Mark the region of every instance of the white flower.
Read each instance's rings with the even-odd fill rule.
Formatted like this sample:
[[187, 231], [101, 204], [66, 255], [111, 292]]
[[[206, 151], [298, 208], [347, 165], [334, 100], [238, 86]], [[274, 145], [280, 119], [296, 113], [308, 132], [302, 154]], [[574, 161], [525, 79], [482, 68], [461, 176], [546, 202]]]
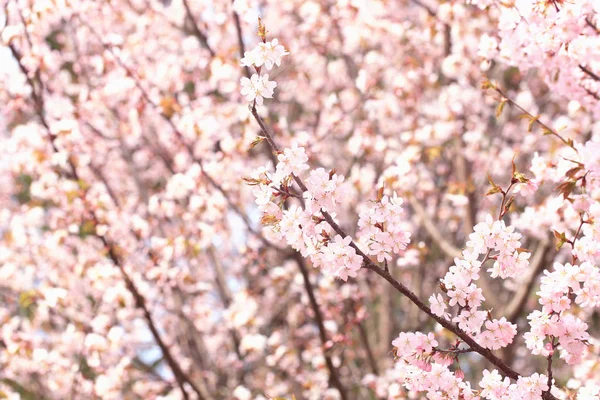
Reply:
[[255, 51], [256, 49], [253, 50], [248, 52], [244, 52], [244, 56], [241, 60], [241, 65], [250, 67], [258, 63], [259, 61], [259, 53]]
[[531, 196], [535, 193], [538, 188], [538, 182], [532, 179], [530, 179], [526, 182], [522, 183], [517, 183], [514, 188], [514, 193], [520, 193], [522, 196], [527, 197]]
[[274, 65], [280, 66], [282, 57], [289, 54], [282, 45], [279, 44], [277, 39], [273, 39], [272, 41], [264, 43], [259, 43], [254, 49], [249, 52], [245, 52], [244, 56], [241, 60], [241, 64], [244, 66], [253, 66], [259, 67], [263, 65], [268, 69], [271, 70]]
[[271, 70], [274, 64], [280, 67], [282, 57], [289, 54], [282, 45], [278, 44], [278, 39], [275, 38], [270, 42], [258, 44], [264, 59], [264, 63], [267, 69]]
[[251, 102], [255, 100], [258, 105], [263, 105], [263, 98], [272, 98], [274, 89], [277, 85], [276, 81], [268, 81], [269, 75], [267, 74], [260, 76], [254, 73], [250, 79], [245, 77], [241, 78], [241, 86], [242, 84], [241, 94], [245, 96], [247, 101]]
[[253, 352], [262, 352], [266, 346], [267, 342], [267, 338], [263, 335], [257, 334], [250, 334], [244, 336], [241, 341], [240, 345], [240, 349], [244, 355]]
[[233, 393], [233, 397], [237, 400], [251, 400], [252, 396], [251, 391], [246, 388], [243, 386], [237, 386]]

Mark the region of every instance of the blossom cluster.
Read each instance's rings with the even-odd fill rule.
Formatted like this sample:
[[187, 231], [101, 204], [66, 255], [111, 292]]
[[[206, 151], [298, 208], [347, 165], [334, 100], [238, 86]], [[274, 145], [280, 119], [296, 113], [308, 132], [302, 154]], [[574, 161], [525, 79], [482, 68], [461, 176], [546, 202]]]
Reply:
[[[350, 277], [355, 277], [363, 262], [362, 256], [358, 254], [350, 236], [343, 237], [332, 229], [323, 216], [324, 211], [336, 219], [335, 209], [348, 197], [348, 187], [344, 182], [344, 177], [331, 171], [320, 168], [311, 170], [306, 179], [306, 190], [299, 194], [293, 183], [309, 168], [307, 164], [308, 159], [304, 148], [293, 143], [292, 147], [284, 149], [277, 157], [278, 162], [274, 173], [270, 173], [268, 167], [262, 167], [254, 171], [253, 177], [245, 180], [254, 187], [253, 192], [259, 209], [262, 213], [261, 222], [267, 226], [267, 236], [274, 240], [283, 240], [305, 257], [309, 257], [315, 267], [320, 267], [332, 275], [345, 281]], [[367, 249], [366, 254], [375, 255], [380, 262], [390, 260], [392, 254], [400, 254], [406, 247], [410, 239], [410, 234], [401, 227], [402, 201], [395, 193], [392, 197], [384, 196], [374, 203], [373, 207], [361, 214], [359, 224], [362, 229], [361, 243]], [[293, 204], [286, 206], [285, 199], [296, 198], [300, 200], [302, 205]]]
[[[535, 373], [528, 377], [520, 377], [515, 384], [511, 384], [509, 378], [502, 378], [496, 369], [491, 372], [484, 370], [482, 379], [479, 384], [481, 391], [474, 390], [468, 382], [464, 380], [464, 373], [458, 364], [452, 372], [450, 368], [457, 360], [457, 349], [440, 350], [432, 332], [426, 335], [420, 332], [413, 333], [402, 333], [392, 342], [396, 356], [400, 359], [395, 366], [400, 372], [399, 379], [408, 390], [427, 393], [427, 398], [438, 399], [450, 398], [457, 399], [477, 399], [482, 398], [492, 400], [509, 399], [518, 399], [537, 400], [541, 399], [542, 392], [548, 389], [546, 376]], [[501, 330], [502, 324], [494, 323], [495, 327]], [[490, 326], [490, 331], [496, 330]]]
[[277, 83], [273, 81], [269, 81], [269, 74], [259, 75], [254, 73], [251, 78], [243, 77], [241, 79], [242, 88], [240, 93], [245, 97], [248, 102], [256, 101], [257, 105], [262, 105], [264, 101], [264, 98], [273, 98], [274, 90], [277, 85]]
[[373, 202], [374, 206], [367, 209], [359, 214], [359, 219], [358, 224], [361, 229], [359, 241], [365, 245], [369, 255], [376, 256], [378, 262], [388, 261], [392, 259], [392, 254], [399, 254], [406, 248], [410, 241], [410, 233], [404, 228], [402, 218], [402, 208], [403, 200], [395, 195], [391, 197], [384, 195], [379, 199]]
[[[293, 179], [309, 168], [307, 164], [308, 159], [303, 148], [295, 145], [278, 155], [278, 162], [273, 175], [265, 166], [256, 170], [253, 177], [245, 180], [254, 187], [253, 192], [259, 209], [262, 213], [261, 222], [266, 226], [266, 235], [273, 240], [283, 240], [305, 257], [309, 257], [315, 267], [321, 267], [334, 276], [344, 280], [350, 277], [355, 277], [362, 264], [362, 258], [350, 244], [351, 236], [342, 237], [333, 232], [331, 226], [324, 220], [321, 210], [327, 210], [335, 218], [334, 207], [340, 204], [345, 195], [344, 178], [334, 173], [328, 173], [322, 168], [311, 171], [308, 180], [308, 190], [299, 195], [293, 193], [295, 189], [292, 186]], [[295, 204], [285, 207], [285, 200], [294, 197], [301, 199], [304, 207]]]
[[[429, 299], [432, 312], [436, 315], [443, 318], [450, 318], [451, 314], [447, 311], [447, 307], [459, 306], [459, 310], [456, 316], [452, 319], [462, 330], [477, 338], [482, 346], [495, 350], [506, 346], [511, 343], [516, 333], [516, 326], [503, 318], [499, 320], [488, 320], [487, 312], [479, 309], [485, 299], [481, 290], [474, 282], [478, 280], [482, 264], [491, 258], [495, 258], [494, 266], [489, 271], [492, 276], [511, 277], [523, 272], [528, 265], [529, 253], [517, 250], [520, 246], [519, 240], [521, 235], [515, 232], [513, 227], [507, 227], [503, 221], [499, 220], [494, 221], [489, 214], [485, 221], [476, 225], [462, 254], [462, 259], [456, 258], [441, 282], [448, 298], [447, 302], [441, 294], [434, 294]], [[485, 254], [484, 260], [480, 261], [479, 256]], [[484, 322], [486, 330], [481, 332]]]
[[268, 42], [260, 42], [253, 50], [244, 53], [244, 56], [241, 60], [241, 64], [244, 66], [252, 67], [250, 66], [261, 67], [263, 64], [268, 70], [272, 69], [274, 65], [281, 66], [282, 57], [290, 54], [280, 43], [279, 45], [278, 39], [276, 38]]
[[541, 280], [541, 286], [538, 295], [542, 310], [533, 311], [528, 317], [530, 326], [530, 331], [524, 334], [526, 344], [533, 354], [552, 355], [556, 346], [561, 352], [561, 357], [569, 364], [576, 364], [580, 362], [586, 350], [586, 342], [589, 338], [588, 325], [578, 317], [568, 313], [572, 306], [572, 297], [579, 307], [586, 308], [592, 308], [600, 306], [600, 270], [586, 261], [578, 265], [554, 263], [554, 272], [544, 271], [545, 276]]
[[471, 399], [476, 395], [467, 382], [463, 382], [464, 374], [459, 366], [453, 373], [449, 368], [454, 362], [456, 358], [454, 354], [437, 349], [438, 343], [433, 333], [424, 334], [420, 332], [401, 332], [393, 342], [395, 356], [399, 359], [395, 366], [401, 371], [401, 381], [407, 389], [422, 392], [428, 392], [428, 398], [460, 398]]
[[490, 400], [514, 399], [529, 400], [538, 400], [542, 398], [543, 392], [548, 390], [548, 377], [542, 374], [535, 373], [528, 377], [519, 377], [516, 383], [511, 384], [509, 379], [500, 375], [497, 370], [488, 371], [484, 370], [482, 379], [480, 385], [482, 389], [481, 393], [481, 397]]
[[[489, 270], [492, 276], [515, 276], [517, 270], [521, 272], [528, 264], [528, 253], [518, 251], [521, 235], [515, 232], [513, 227], [507, 227], [502, 220], [494, 220], [489, 214], [484, 221], [476, 225], [462, 254], [462, 258], [455, 258], [454, 263], [440, 282], [447, 298], [439, 293], [431, 295], [429, 300], [432, 313], [439, 317], [453, 322], [486, 349], [498, 350], [512, 343], [517, 333], [517, 326], [503, 317], [499, 319], [492, 319], [488, 311], [480, 309], [484, 299], [481, 288], [476, 286], [482, 264], [495, 257], [495, 266]], [[405, 374], [404, 386], [409, 390], [426, 391], [429, 398], [445, 398], [440, 396], [470, 399], [477, 397], [468, 384], [462, 381], [464, 375], [459, 367], [453, 372], [448, 368], [458, 359], [459, 347], [445, 351], [435, 348], [438, 344], [432, 334], [412, 333], [401, 332], [398, 338], [392, 342]], [[488, 378], [486, 374], [480, 384], [483, 389], [481, 396], [488, 399], [512, 398], [539, 399], [544, 388], [540, 376], [522, 377], [513, 385], [508, 379], [502, 380], [496, 370]], [[458, 311], [454, 314], [449, 311], [449, 307], [457, 307]], [[484, 253], [483, 261], [478, 259]]]
[[254, 66], [257, 72], [250, 77], [241, 77], [241, 84], [242, 86], [241, 93], [249, 103], [255, 101], [259, 105], [263, 105], [263, 98], [272, 98], [277, 83], [273, 81], [269, 81], [269, 74], [260, 75], [260, 70], [263, 65], [270, 71], [274, 65], [280, 66], [283, 57], [289, 54], [282, 45], [278, 44], [278, 39], [274, 39], [269, 42], [264, 41], [258, 44], [253, 50], [246, 52], [241, 60], [241, 66], [250, 67]]
[[425, 370], [416, 366], [401, 361], [396, 363], [396, 367], [399, 377], [398, 381], [406, 388], [410, 391], [417, 392], [427, 392], [427, 398], [436, 399], [458, 399], [473, 400], [478, 399], [477, 391], [472, 388], [469, 382], [464, 380], [462, 373], [450, 371], [445, 365], [437, 363], [430, 364], [429, 368]]
[[426, 371], [431, 371], [431, 365], [428, 361], [428, 359], [433, 358], [435, 354], [440, 354], [433, 352], [434, 348], [438, 346], [438, 342], [436, 341], [433, 332], [426, 335], [420, 332], [410, 333], [401, 332], [397, 338], [392, 343], [395, 349], [396, 355], [402, 357], [404, 361], [417, 366]]
[[495, 261], [492, 268], [488, 270], [492, 277], [499, 277], [503, 279], [516, 277], [520, 275], [525, 271], [529, 264], [530, 253], [522, 249], [520, 241], [521, 234], [514, 231], [514, 226], [507, 226], [503, 220], [493, 220], [492, 215], [487, 215], [485, 221], [476, 225], [474, 229], [474, 233], [469, 236], [470, 241], [466, 244], [474, 252], [480, 254], [493, 251], [498, 252], [491, 256]]
[[[511, 65], [518, 65], [521, 70], [532, 68], [538, 69], [551, 89], [560, 94], [576, 100], [593, 111], [597, 116], [600, 111], [597, 100], [599, 85], [597, 78], [600, 57], [597, 21], [593, 16], [600, 12], [600, 5], [596, 0], [568, 1], [533, 1], [529, 0], [509, 3], [498, 8], [499, 13], [497, 35], [483, 35], [480, 42], [480, 55], [487, 59], [497, 58]], [[467, 2], [476, 4], [483, 8], [491, 6], [494, 2], [487, 0], [467, 0]]]

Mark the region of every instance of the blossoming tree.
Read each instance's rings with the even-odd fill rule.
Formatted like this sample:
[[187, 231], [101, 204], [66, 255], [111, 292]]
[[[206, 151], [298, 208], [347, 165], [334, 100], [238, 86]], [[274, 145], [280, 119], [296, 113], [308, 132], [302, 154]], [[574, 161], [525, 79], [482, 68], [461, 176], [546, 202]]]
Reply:
[[19, 399], [489, 399], [600, 399], [600, 67], [600, 2], [593, 0], [497, 0], [303, 1], [3, 0], [2, 26], [0, 177], [0, 398]]

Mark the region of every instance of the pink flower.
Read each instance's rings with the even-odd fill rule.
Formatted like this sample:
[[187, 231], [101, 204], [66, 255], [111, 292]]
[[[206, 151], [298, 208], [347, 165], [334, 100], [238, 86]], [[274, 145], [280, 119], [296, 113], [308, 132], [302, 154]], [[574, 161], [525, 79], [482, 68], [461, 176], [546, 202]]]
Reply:
[[518, 193], [522, 195], [523, 197], [527, 197], [531, 196], [537, 191], [538, 187], [539, 186], [537, 181], [533, 179], [528, 179], [526, 182], [522, 183], [517, 183], [514, 187], [514, 193]]
[[292, 174], [298, 175], [301, 172], [308, 169], [309, 167], [306, 163], [308, 160], [308, 156], [307, 156], [303, 147], [298, 147], [296, 143], [294, 143], [291, 148], [284, 149], [283, 153], [278, 155], [277, 172], [284, 176]]

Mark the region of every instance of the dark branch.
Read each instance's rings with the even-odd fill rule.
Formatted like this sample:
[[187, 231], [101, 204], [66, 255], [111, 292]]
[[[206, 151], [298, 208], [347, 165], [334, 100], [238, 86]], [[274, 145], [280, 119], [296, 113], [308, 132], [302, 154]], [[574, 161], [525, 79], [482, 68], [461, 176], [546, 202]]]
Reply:
[[183, 4], [186, 12], [186, 15], [191, 24], [194, 35], [198, 40], [202, 46], [208, 50], [211, 56], [211, 57], [215, 57], [216, 54], [213, 49], [209, 45], [207, 36], [201, 31], [194, 17], [188, 2], [188, 0], [183, 0]]

